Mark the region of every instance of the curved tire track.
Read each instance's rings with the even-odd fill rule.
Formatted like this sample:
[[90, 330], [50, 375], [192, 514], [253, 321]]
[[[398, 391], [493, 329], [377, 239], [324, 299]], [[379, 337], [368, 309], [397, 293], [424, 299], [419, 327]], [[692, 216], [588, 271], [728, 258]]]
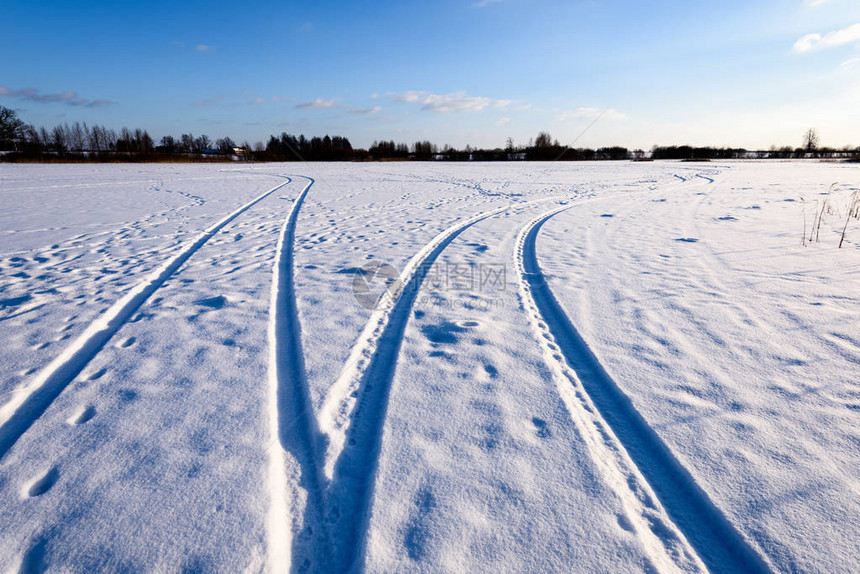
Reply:
[[330, 526], [330, 537], [334, 544], [334, 570], [342, 572], [355, 570], [363, 554], [370, 506], [391, 385], [394, 377], [397, 359], [411, 310], [424, 279], [437, 258], [451, 242], [465, 230], [478, 222], [507, 211], [562, 198], [552, 197], [503, 207], [479, 214], [449, 227], [424, 246], [409, 262], [400, 277], [398, 286], [384, 306], [375, 308], [351, 355], [346, 367], [326, 399], [322, 411], [324, 439], [328, 441], [324, 470], [330, 481], [326, 498], [326, 521]]
[[137, 309], [200, 248], [225, 226], [271, 194], [290, 183], [290, 178], [235, 210], [202, 232], [195, 240], [184, 247], [141, 281], [90, 325], [63, 352], [44, 368], [26, 385], [16, 390], [10, 400], [0, 408], [0, 460], [18, 440], [107, 343], [128, 321]]
[[[295, 231], [299, 212], [307, 194], [315, 182], [311, 177], [299, 176], [308, 179], [308, 183], [295, 199], [282, 227], [276, 250], [277, 255], [273, 268], [268, 331], [269, 349], [268, 381], [269, 385], [269, 417], [271, 440], [280, 444], [281, 448], [270, 448], [269, 490], [271, 496], [267, 528], [270, 571], [277, 572], [288, 569], [294, 560], [303, 562], [292, 566], [299, 569], [328, 570], [329, 544], [322, 517], [324, 507], [322, 483], [316, 456], [316, 443], [319, 432], [314, 418], [308, 391], [301, 339], [301, 332], [294, 286], [294, 249]], [[303, 520], [295, 512], [301, 505], [300, 489], [306, 493]], [[298, 476], [288, 476], [288, 469], [297, 467]], [[296, 462], [291, 465], [287, 463], [287, 454]], [[294, 532], [303, 528], [302, 536], [294, 536]]]
[[[521, 292], [524, 304], [536, 331], [547, 341], [551, 360], [571, 384], [558, 386], [574, 420], [582, 418], [578, 411], [594, 412], [591, 435], [597, 432], [610, 450], [618, 449], [615, 463], [623, 465], [628, 456], [635, 468], [628, 469], [644, 477], [644, 493], [631, 482], [627, 482], [641, 504], [638, 514], [650, 523], [649, 506], [658, 511], [660, 507], [649, 503], [650, 491], [654, 493], [668, 516], [708, 569], [715, 572], [770, 572], [770, 566], [729, 522], [673, 454], [603, 367], [576, 329], [552, 293], [541, 271], [536, 254], [536, 240], [543, 224], [568, 206], [550, 211], [536, 218], [523, 228], [518, 239], [517, 262]], [[667, 545], [665, 528], [650, 528], [672, 557], [676, 543]]]

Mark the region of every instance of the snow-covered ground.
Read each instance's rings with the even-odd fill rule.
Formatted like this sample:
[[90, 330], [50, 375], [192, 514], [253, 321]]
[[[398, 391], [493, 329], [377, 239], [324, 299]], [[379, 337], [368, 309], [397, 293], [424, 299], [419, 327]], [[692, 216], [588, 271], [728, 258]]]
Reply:
[[[850, 220], [842, 249], [837, 248], [851, 195], [860, 187], [860, 167], [825, 163], [614, 163], [380, 164], [0, 166], [0, 570], [269, 571], [769, 571], [849, 572], [860, 570], [860, 221]], [[819, 241], [802, 245], [801, 237], [826, 199]]]

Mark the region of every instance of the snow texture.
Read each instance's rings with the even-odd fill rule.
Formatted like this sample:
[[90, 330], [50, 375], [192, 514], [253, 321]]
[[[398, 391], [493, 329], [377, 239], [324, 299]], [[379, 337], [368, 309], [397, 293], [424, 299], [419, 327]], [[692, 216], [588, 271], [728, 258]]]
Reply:
[[[847, 572], [860, 570], [860, 389], [860, 221], [849, 221], [843, 248], [837, 248], [850, 200], [860, 187], [860, 168], [811, 162], [601, 163], [159, 165], [60, 166], [3, 165], [0, 171], [0, 571], [470, 571]], [[818, 212], [824, 213], [818, 241], [807, 241]]]

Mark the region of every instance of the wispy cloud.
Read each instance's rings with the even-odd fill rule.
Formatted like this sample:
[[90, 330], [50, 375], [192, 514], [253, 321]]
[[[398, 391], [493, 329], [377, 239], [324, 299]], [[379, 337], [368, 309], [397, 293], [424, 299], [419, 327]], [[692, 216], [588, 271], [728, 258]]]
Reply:
[[824, 35], [816, 33], [806, 35], [799, 39], [794, 45], [795, 52], [803, 53], [815, 50], [840, 46], [857, 42], [860, 42], [860, 22], [844, 29], [833, 31]]
[[41, 93], [40, 90], [32, 88], [18, 89], [11, 89], [4, 86], [0, 86], [0, 96], [16, 98], [21, 100], [42, 103], [64, 103], [71, 106], [84, 107], [101, 107], [116, 103], [107, 99], [91, 99], [79, 97], [75, 91], [68, 91], [57, 93]]
[[380, 106], [374, 106], [370, 108], [350, 108], [348, 112], [355, 114], [371, 115], [376, 114], [382, 111], [384, 109]]
[[500, 3], [504, 1], [505, 0], [480, 0], [472, 5], [475, 8], [483, 8], [490, 5]]
[[295, 106], [296, 109], [317, 109], [332, 108], [336, 106], [337, 104], [335, 99], [330, 99], [316, 98], [315, 100], [306, 102], [300, 103]]
[[807, 7], [809, 7], [814, 8], [830, 2], [832, 0], [806, 0], [805, 3]]
[[841, 64], [840, 67], [846, 69], [857, 67], [860, 67], [860, 57], [856, 57], [858, 58], [853, 58], [846, 61]]
[[111, 105], [114, 103], [116, 103], [111, 100], [105, 99], [96, 99], [94, 100], [90, 100], [83, 104], [84, 105], [91, 108], [96, 107], [101, 107]]
[[495, 122], [496, 125], [501, 126], [508, 124], [511, 120], [511, 118], [509, 117], [503, 117], [501, 118]]
[[587, 119], [592, 120], [599, 117], [603, 119], [618, 120], [628, 119], [626, 115], [611, 108], [607, 109], [603, 109], [592, 107], [581, 107], [576, 109], [563, 111], [554, 117], [559, 121], [567, 121], [573, 119]]
[[460, 111], [481, 111], [486, 108], [505, 108], [511, 104], [512, 100], [494, 100], [486, 97], [468, 96], [463, 92], [458, 92], [447, 94], [435, 94], [424, 91], [409, 91], [392, 95], [395, 101], [403, 103], [417, 103], [422, 105], [421, 110], [445, 113]]
[[217, 49], [213, 46], [204, 44], [197, 44], [194, 48], [195, 51], [203, 53], [215, 52], [216, 50]]

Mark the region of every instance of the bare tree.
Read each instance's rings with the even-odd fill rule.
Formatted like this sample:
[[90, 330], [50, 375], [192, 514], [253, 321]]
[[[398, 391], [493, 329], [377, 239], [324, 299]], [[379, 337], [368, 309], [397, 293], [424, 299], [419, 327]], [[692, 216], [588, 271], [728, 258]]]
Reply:
[[201, 135], [194, 140], [194, 144], [195, 152], [201, 153], [205, 150], [210, 148], [211, 144], [210, 138], [206, 135]]
[[548, 148], [553, 146], [552, 139], [549, 133], [542, 131], [538, 135], [534, 142], [534, 147], [541, 148]]
[[55, 150], [61, 154], [67, 152], [69, 139], [67, 133], [69, 131], [59, 124], [52, 129], [52, 142]]
[[181, 152], [186, 153], [192, 153], [194, 150], [194, 143], [195, 139], [193, 134], [182, 134], [180, 138], [180, 142], [179, 146]]
[[162, 137], [161, 141], [159, 146], [163, 152], [172, 153], [176, 150], [177, 144], [175, 138], [172, 136], [168, 135]]
[[70, 140], [69, 145], [72, 150], [80, 154], [83, 150], [85, 145], [85, 137], [84, 130], [78, 121], [70, 128]]
[[99, 125], [94, 125], [89, 132], [88, 148], [93, 152], [98, 153], [105, 149], [105, 144], [103, 130]]
[[17, 150], [18, 141], [23, 137], [26, 128], [26, 124], [18, 118], [15, 111], [6, 107], [0, 106], [0, 149], [11, 148]]
[[810, 127], [805, 133], [803, 139], [803, 149], [808, 152], [813, 152], [817, 150], [819, 146], [820, 140], [819, 135], [816, 129]]
[[229, 137], [224, 137], [216, 140], [215, 145], [219, 150], [223, 154], [233, 154], [233, 148], [237, 146], [234, 141]]

